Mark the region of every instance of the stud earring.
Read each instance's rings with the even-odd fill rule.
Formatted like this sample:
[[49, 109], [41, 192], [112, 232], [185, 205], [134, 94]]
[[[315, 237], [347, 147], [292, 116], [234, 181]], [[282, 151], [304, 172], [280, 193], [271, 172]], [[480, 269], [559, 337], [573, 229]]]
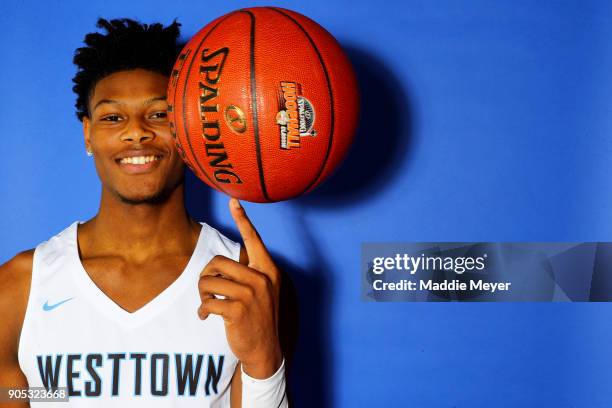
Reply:
[[87, 150], [87, 156], [91, 157], [93, 156], [93, 152], [91, 150]]

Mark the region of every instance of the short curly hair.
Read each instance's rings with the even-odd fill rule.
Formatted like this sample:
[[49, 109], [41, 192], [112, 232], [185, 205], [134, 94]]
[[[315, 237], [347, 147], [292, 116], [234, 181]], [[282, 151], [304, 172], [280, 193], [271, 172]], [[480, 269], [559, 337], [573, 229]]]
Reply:
[[134, 20], [125, 18], [108, 20], [101, 18], [97, 20], [97, 27], [105, 30], [106, 34], [95, 32], [87, 34], [84, 40], [86, 46], [76, 49], [73, 61], [78, 68], [77, 72], [73, 79], [73, 90], [77, 96], [75, 105], [77, 118], [81, 121], [89, 115], [89, 98], [97, 83], [106, 76], [116, 72], [136, 69], [140, 68], [170, 76], [173, 65], [180, 52], [180, 46], [178, 39], [180, 32], [180, 24], [175, 20], [169, 26], [165, 27], [160, 23], [144, 24]]

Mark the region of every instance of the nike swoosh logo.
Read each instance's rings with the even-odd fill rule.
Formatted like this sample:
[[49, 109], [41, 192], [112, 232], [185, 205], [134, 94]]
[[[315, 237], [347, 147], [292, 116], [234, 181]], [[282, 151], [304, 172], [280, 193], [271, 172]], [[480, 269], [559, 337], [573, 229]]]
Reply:
[[50, 311], [67, 302], [75, 298], [73, 297], [66, 299], [55, 304], [51, 305], [48, 304], [48, 299], [43, 306], [43, 310], [46, 311]]

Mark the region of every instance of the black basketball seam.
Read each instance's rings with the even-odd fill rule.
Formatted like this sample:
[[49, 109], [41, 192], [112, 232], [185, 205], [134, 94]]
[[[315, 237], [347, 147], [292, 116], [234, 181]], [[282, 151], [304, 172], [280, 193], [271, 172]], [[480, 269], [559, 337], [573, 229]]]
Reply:
[[321, 54], [314, 42], [304, 27], [292, 17], [276, 7], [266, 7], [277, 12], [289, 19], [302, 31], [315, 51], [325, 75], [330, 101], [331, 110], [330, 121], [330, 133], [328, 145], [324, 160], [316, 176], [304, 189], [300, 194], [307, 192], [320, 178], [325, 168], [330, 155], [335, 127], [334, 108], [334, 99], [329, 74]]
[[195, 49], [193, 57], [189, 65], [186, 75], [185, 83], [183, 89], [183, 107], [182, 111], [183, 121], [183, 127], [185, 131], [187, 142], [195, 163], [200, 170], [209, 181], [213, 184], [217, 186], [220, 190], [229, 195], [229, 193], [213, 180], [212, 180], [199, 162], [192, 146], [189, 136], [186, 114], [185, 104], [186, 94], [186, 90], [188, 82], [187, 80], [189, 77], [194, 62], [197, 58], [198, 52], [203, 43], [214, 30], [224, 21], [228, 18], [237, 12], [232, 12], [219, 21], [203, 38]]
[[266, 187], [262, 161], [261, 148], [259, 134], [257, 100], [257, 96], [255, 70], [255, 25], [256, 19], [254, 14], [248, 10], [239, 10], [248, 14], [251, 18], [250, 41], [250, 81], [253, 122], [254, 135], [255, 139], [256, 154], [260, 184], [264, 198], [269, 202], [273, 201], [268, 195]]

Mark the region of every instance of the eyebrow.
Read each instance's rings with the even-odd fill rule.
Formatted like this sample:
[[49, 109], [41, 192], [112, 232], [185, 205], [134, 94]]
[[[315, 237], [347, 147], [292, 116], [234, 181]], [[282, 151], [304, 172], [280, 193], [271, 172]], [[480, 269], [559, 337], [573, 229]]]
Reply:
[[94, 107], [93, 110], [94, 112], [97, 108], [98, 107], [103, 104], [117, 104], [120, 102], [110, 99], [103, 99], [99, 101], [98, 102]]
[[[144, 101], [142, 105], [145, 106], [157, 101], [166, 101], [168, 97], [164, 96], [155, 96], [157, 97], [150, 98]], [[119, 101], [111, 99], [103, 99], [99, 101], [98, 101], [94, 107], [93, 110], [95, 111], [96, 108], [103, 104], [121, 104]]]
[[145, 106], [157, 101], [166, 101], [168, 97], [164, 96], [158, 96], [156, 97], [150, 98], [143, 102], [143, 106], [144, 104]]

